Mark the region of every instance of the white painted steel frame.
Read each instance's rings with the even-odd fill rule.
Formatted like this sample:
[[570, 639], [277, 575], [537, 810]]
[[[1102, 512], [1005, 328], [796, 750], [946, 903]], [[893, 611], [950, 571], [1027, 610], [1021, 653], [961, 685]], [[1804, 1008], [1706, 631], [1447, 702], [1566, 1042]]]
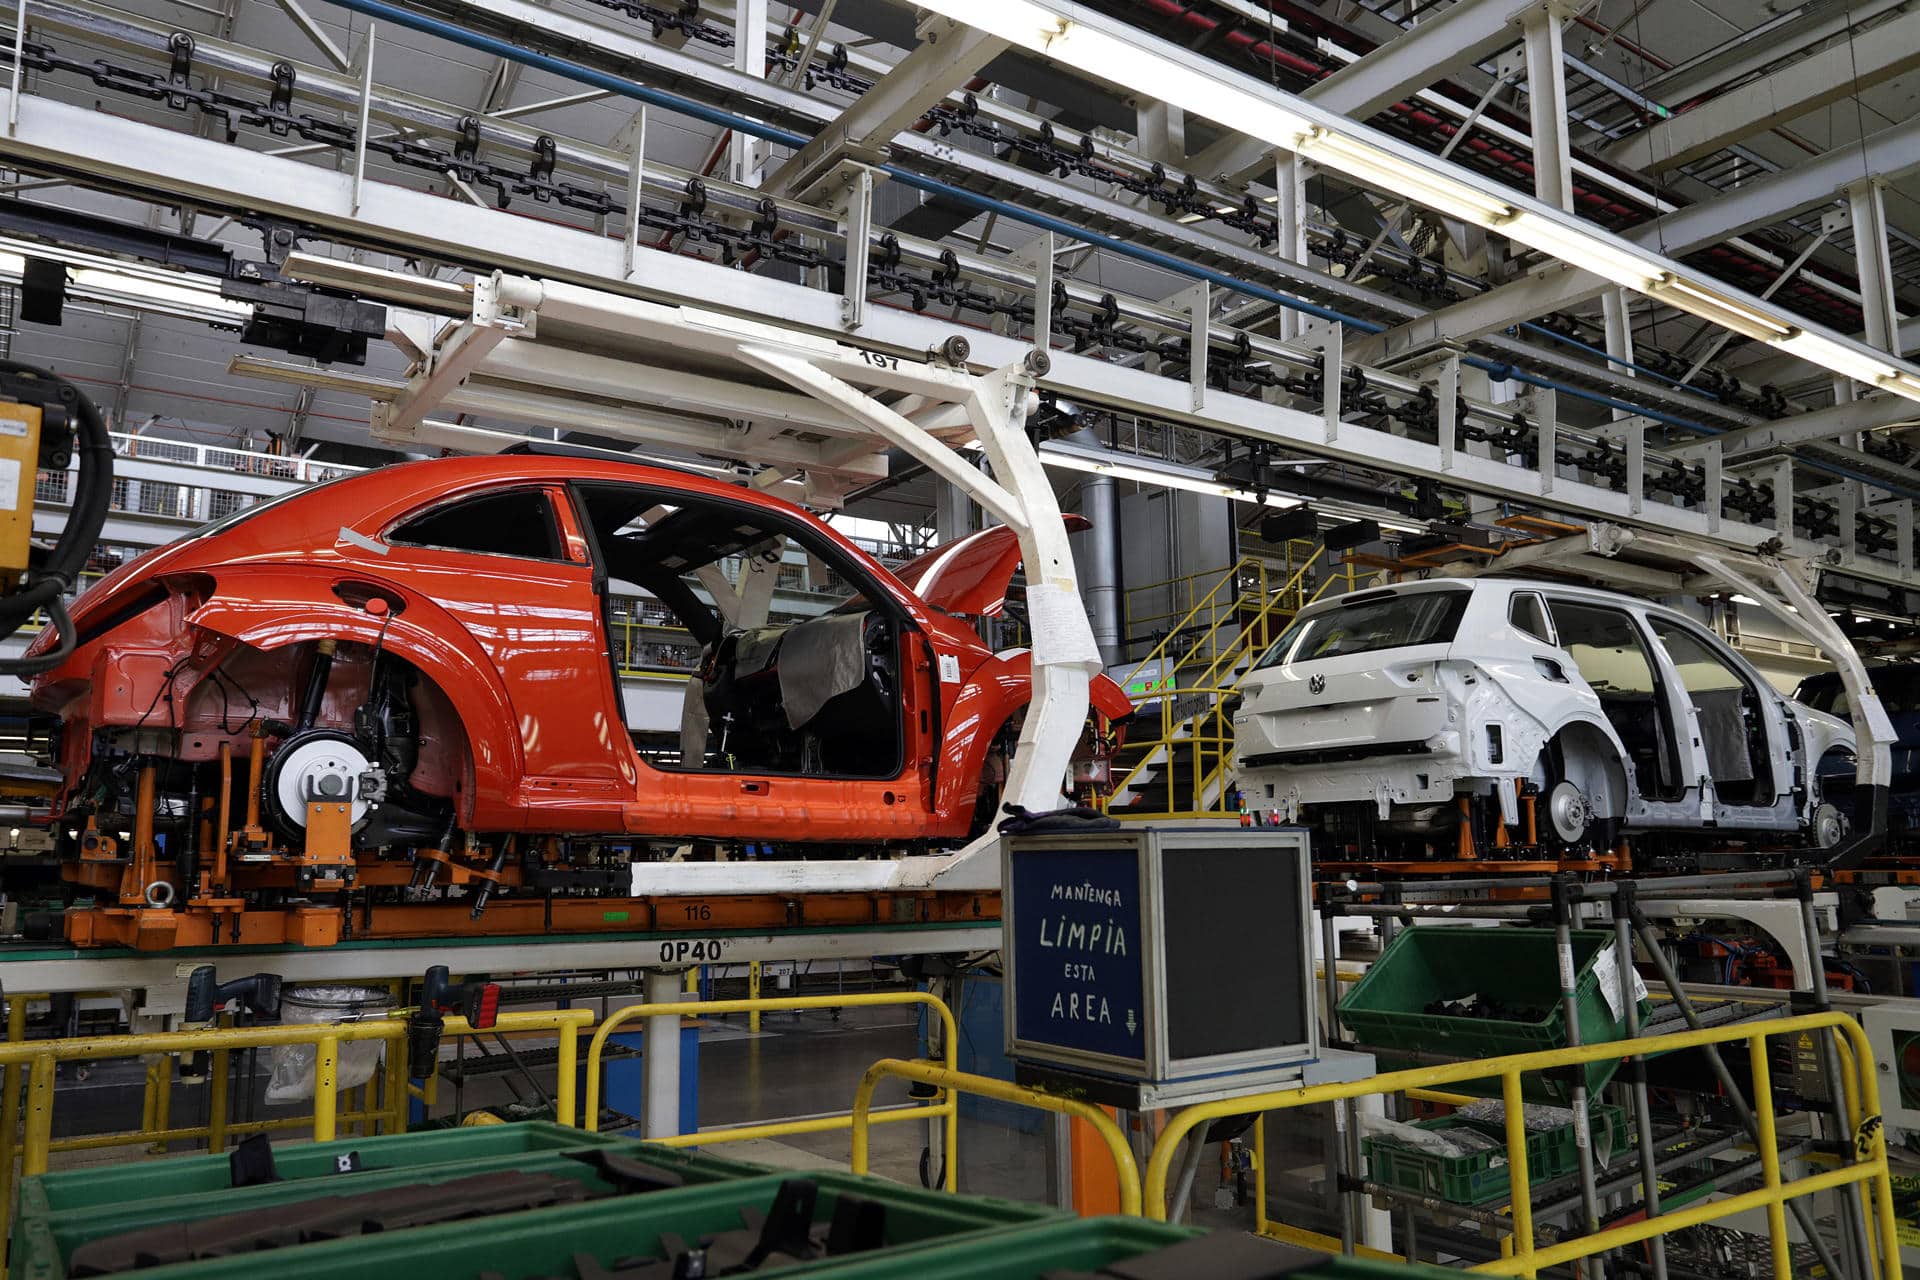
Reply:
[[545, 936], [536, 938], [430, 939], [408, 944], [347, 943], [325, 948], [253, 947], [235, 944], [193, 951], [145, 952], [61, 948], [0, 949], [0, 985], [17, 992], [144, 991], [143, 1012], [158, 1014], [183, 1012], [188, 971], [198, 963], [218, 963], [223, 977], [268, 970], [288, 981], [352, 982], [422, 974], [430, 965], [449, 964], [462, 972], [502, 975], [577, 970], [683, 969], [694, 963], [740, 964], [750, 960], [813, 960], [907, 954], [950, 954], [992, 950], [1000, 943], [999, 923], [895, 926], [840, 930], [702, 934], [682, 931], [622, 936]]
[[1718, 296], [1788, 332], [1802, 331], [1820, 340], [1819, 355], [1801, 352], [1841, 373], [1841, 362], [1858, 360], [1885, 368], [1888, 388], [1920, 401], [1920, 369], [1836, 333], [1795, 323], [1797, 318], [1683, 265], [1634, 246], [1557, 207], [1507, 191], [1488, 196], [1480, 176], [1248, 76], [1194, 56], [1190, 51], [1066, 0], [922, 0], [928, 9], [993, 32], [1017, 45], [1139, 94], [1152, 95], [1287, 150], [1299, 151], [1319, 165], [1380, 188], [1386, 166], [1422, 178], [1424, 189], [1401, 192], [1421, 204], [1498, 231], [1521, 244], [1594, 268], [1604, 262], [1614, 282], [1719, 324], [1718, 308], [1700, 306], [1696, 295]]
[[[839, 335], [864, 350], [925, 353], [953, 335], [954, 327], [934, 316], [890, 309], [850, 332], [844, 328], [839, 296], [685, 257], [655, 253], [629, 278], [621, 240], [556, 226], [530, 242], [522, 218], [388, 184], [367, 182], [355, 211], [350, 176], [177, 133], [30, 95], [21, 99], [18, 129], [0, 147], [32, 163], [123, 184], [127, 190], [225, 203], [241, 200], [259, 212], [301, 220], [338, 233], [469, 261], [478, 259], [529, 272], [561, 271], [661, 299], [696, 298], [707, 310], [768, 319], [787, 331]], [[1468, 491], [1535, 503], [1581, 517], [1647, 524], [1737, 547], [1755, 547], [1777, 536], [1774, 529], [1724, 520], [1715, 502], [1699, 512], [1653, 503], [1637, 512], [1624, 492], [1487, 458], [1457, 454], [1444, 466], [1435, 446], [1348, 423], [1331, 439], [1323, 416], [1207, 388], [1196, 408], [1190, 386], [1090, 357], [1057, 351], [1038, 385], [1081, 402], [1274, 443], [1308, 453], [1448, 482]], [[997, 368], [1022, 359], [1030, 346], [1013, 338], [970, 332], [975, 364]], [[1862, 555], [1839, 567], [1856, 576], [1903, 585], [1915, 583], [1912, 572]], [[1822, 557], [1830, 548], [1782, 534], [1789, 552]], [[396, 291], [411, 298], [404, 277], [394, 276]]]

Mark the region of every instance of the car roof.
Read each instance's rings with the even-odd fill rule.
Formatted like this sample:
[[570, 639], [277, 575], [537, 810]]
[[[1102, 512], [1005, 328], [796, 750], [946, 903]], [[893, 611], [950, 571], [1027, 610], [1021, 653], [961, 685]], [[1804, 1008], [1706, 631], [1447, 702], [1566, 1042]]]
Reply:
[[1389, 593], [1408, 594], [1447, 589], [1466, 589], [1478, 594], [1496, 594], [1507, 596], [1522, 592], [1540, 592], [1593, 604], [1634, 607], [1666, 618], [1699, 623], [1678, 610], [1629, 594], [1554, 580], [1514, 577], [1446, 577], [1391, 584], [1325, 598], [1303, 608], [1299, 616], [1311, 616], [1352, 603], [1359, 597], [1378, 597]]
[[121, 588], [159, 573], [203, 570], [236, 559], [271, 560], [284, 556], [303, 557], [336, 544], [344, 530], [365, 538], [376, 537], [400, 517], [436, 503], [516, 485], [571, 482], [643, 485], [755, 508], [805, 523], [892, 590], [903, 591], [883, 565], [831, 526], [792, 504], [761, 491], [706, 474], [611, 458], [530, 454], [463, 455], [405, 462], [351, 474], [246, 508], [120, 566], [80, 599], [75, 615], [101, 607]]

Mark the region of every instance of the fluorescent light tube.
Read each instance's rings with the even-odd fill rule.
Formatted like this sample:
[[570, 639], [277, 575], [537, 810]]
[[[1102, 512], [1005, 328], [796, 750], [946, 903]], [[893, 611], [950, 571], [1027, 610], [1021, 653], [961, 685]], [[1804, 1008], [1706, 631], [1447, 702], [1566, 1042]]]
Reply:
[[1658, 266], [1630, 248], [1613, 242], [1601, 232], [1571, 228], [1535, 213], [1522, 211], [1509, 221], [1494, 228], [1510, 238], [1558, 259], [1601, 276], [1619, 286], [1646, 294], [1663, 272]]
[[1252, 491], [1220, 481], [1202, 468], [1130, 459], [1107, 451], [1081, 448], [1051, 440], [1036, 450], [1043, 464], [1122, 479], [1157, 487], [1176, 489], [1283, 510], [1303, 505], [1300, 500], [1273, 493], [1258, 498]]
[[1684, 280], [1671, 273], [1665, 273], [1654, 282], [1653, 296], [1682, 310], [1756, 341], [1776, 343], [1795, 334], [1796, 327], [1759, 312], [1716, 290]]
[[[1849, 379], [1871, 385], [1878, 385], [1884, 380], [1892, 381], [1899, 372], [1887, 360], [1814, 332], [1800, 331], [1778, 340], [1775, 345], [1788, 352]], [[1920, 388], [1902, 393], [1920, 398]]]
[[59, 261], [68, 267], [68, 292], [71, 297], [139, 310], [163, 312], [220, 324], [242, 324], [252, 313], [252, 305], [221, 297], [218, 282], [209, 277], [129, 263], [62, 247], [0, 236], [0, 278], [19, 281], [29, 256]]
[[1517, 216], [1513, 206], [1472, 186], [1376, 146], [1316, 126], [1299, 136], [1294, 149], [1301, 155], [1404, 198], [1483, 227], [1498, 227]]
[[1881, 385], [1890, 391], [1920, 401], [1920, 377], [1904, 371], [1898, 371], [1881, 381]]
[[926, 5], [930, 9], [1122, 87], [1138, 91], [1150, 85], [1155, 95], [1233, 128], [1265, 136], [1292, 136], [1305, 131], [1309, 124], [1280, 101], [1221, 80], [1200, 67], [1173, 62], [1154, 50], [1025, 0], [966, 0], [966, 4]]

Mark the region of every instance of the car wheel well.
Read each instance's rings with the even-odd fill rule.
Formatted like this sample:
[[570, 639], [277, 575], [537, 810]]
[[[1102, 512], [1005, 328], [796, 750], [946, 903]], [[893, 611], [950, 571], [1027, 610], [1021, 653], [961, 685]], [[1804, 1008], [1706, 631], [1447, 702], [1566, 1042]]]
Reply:
[[1013, 707], [993, 730], [981, 755], [977, 776], [978, 780], [973, 817], [970, 823], [968, 840], [978, 838], [998, 819], [1006, 778], [1004, 774], [996, 781], [990, 777], [996, 754], [1003, 756], [1002, 769], [1010, 768], [1018, 733], [1027, 709], [1026, 702]]
[[1553, 735], [1542, 752], [1542, 761], [1548, 782], [1564, 779], [1573, 782], [1585, 795], [1594, 814], [1602, 818], [1619, 819], [1625, 817], [1628, 783], [1625, 768], [1614, 745], [1598, 727], [1584, 722], [1577, 722], [1566, 726]]

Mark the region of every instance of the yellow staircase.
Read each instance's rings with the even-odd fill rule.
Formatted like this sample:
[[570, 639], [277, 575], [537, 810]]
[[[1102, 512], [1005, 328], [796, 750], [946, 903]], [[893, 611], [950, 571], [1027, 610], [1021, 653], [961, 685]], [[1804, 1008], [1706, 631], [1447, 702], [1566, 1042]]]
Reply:
[[[1311, 569], [1326, 556], [1323, 547], [1290, 542], [1284, 563], [1249, 556], [1226, 568], [1132, 589], [1127, 594], [1127, 636], [1164, 629], [1165, 634], [1145, 658], [1133, 664], [1125, 687], [1141, 711], [1129, 725], [1128, 739], [1115, 761], [1116, 782], [1107, 807], [1113, 817], [1144, 820], [1225, 815], [1233, 802], [1227, 782], [1233, 743], [1229, 698], [1240, 679], [1306, 602], [1304, 585]], [[1164, 594], [1169, 606], [1159, 613], [1136, 615], [1135, 601], [1150, 594]]]
[[[1348, 593], [1392, 577], [1387, 569], [1361, 573], [1351, 561], [1328, 566], [1310, 592], [1306, 585], [1311, 569], [1326, 562], [1326, 550], [1314, 544], [1289, 542], [1284, 563], [1248, 557], [1229, 567], [1128, 591], [1127, 635], [1166, 624], [1166, 634], [1144, 660], [1134, 664], [1125, 688], [1141, 711], [1129, 725], [1128, 740], [1117, 755], [1108, 812], [1119, 819], [1158, 820], [1231, 816], [1239, 811], [1231, 782], [1233, 742], [1232, 706], [1238, 684], [1299, 610], [1325, 596]], [[1174, 603], [1167, 612], [1134, 617], [1133, 598], [1163, 589]]]

